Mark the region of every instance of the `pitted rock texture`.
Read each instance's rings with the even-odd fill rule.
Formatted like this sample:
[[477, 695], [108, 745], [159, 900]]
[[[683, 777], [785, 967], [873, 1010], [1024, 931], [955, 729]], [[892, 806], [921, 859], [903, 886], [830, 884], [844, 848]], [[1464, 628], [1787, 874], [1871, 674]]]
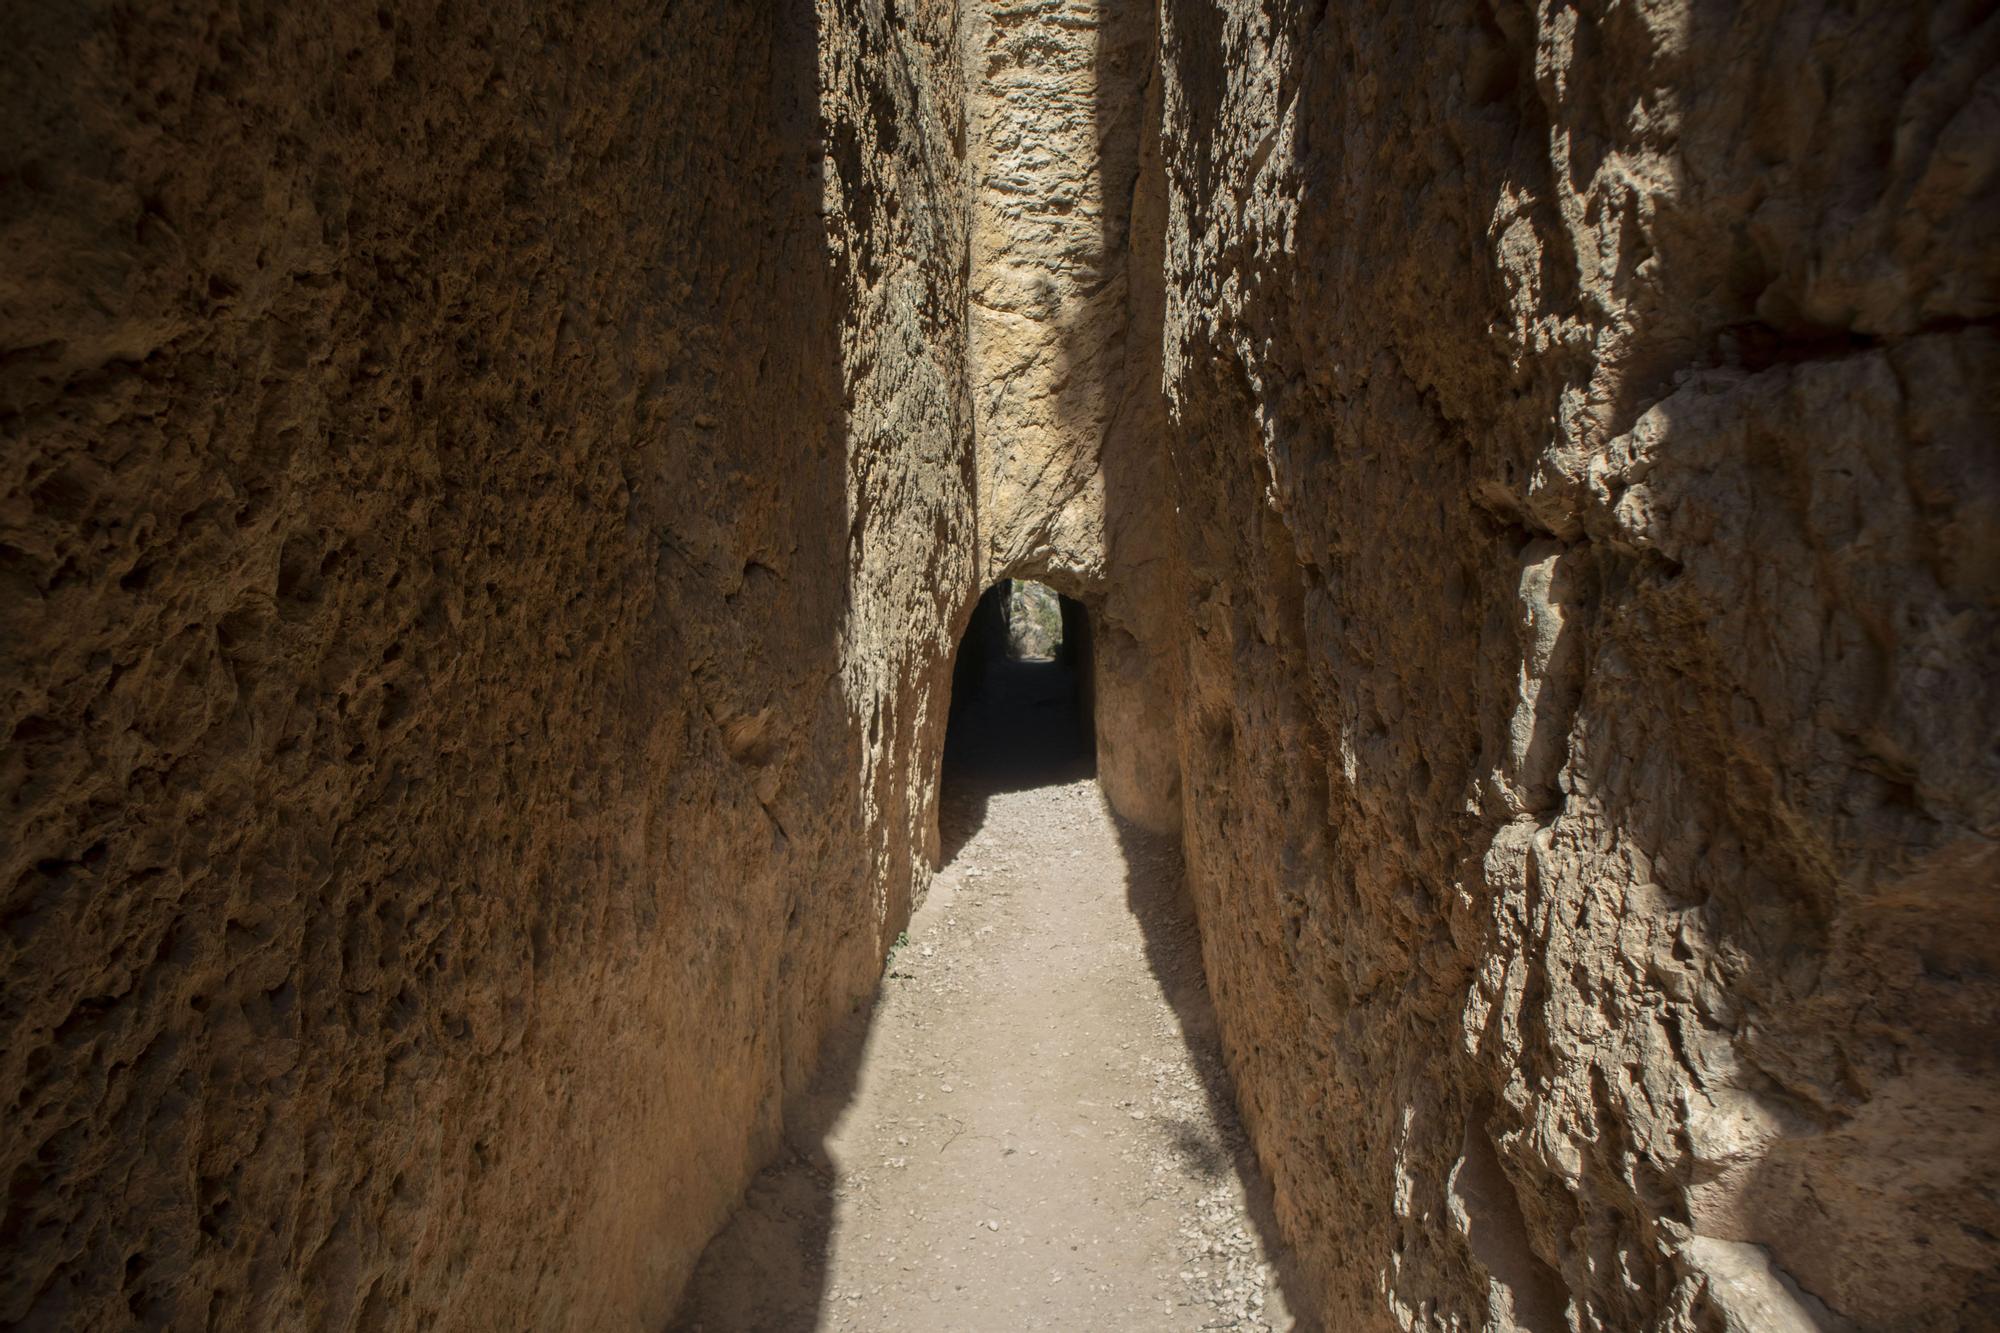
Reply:
[[0, 1168], [0, 1323], [44, 1327], [657, 1327], [811, 1073], [823, 1034], [867, 993], [938, 849], [936, 780], [956, 638], [997, 580], [1040, 579], [1087, 607], [1100, 783], [1121, 814], [1182, 836], [1223, 1043], [1286, 1232], [1334, 1329], [1940, 1329], [1990, 1327], [2000, 1274], [2000, 743], [2000, 247], [1994, 237], [2000, 19], [1979, 3], [1526, 4], [1516, 0], [834, 0], [273, 6], [89, 1], [11, 10], [0, 87], [0, 679]]
[[1164, 676], [1172, 618], [1165, 578], [1170, 527], [1162, 466], [1163, 404], [1159, 391], [1160, 253], [1163, 206], [1157, 162], [1156, 16], [1142, 0], [977, 0], [968, 7], [966, 65], [972, 141], [969, 370], [975, 422], [977, 518], [983, 581], [1018, 577], [1044, 581], [1092, 609], [1100, 778], [1115, 809], [1150, 828], [1170, 832], [1179, 822], [1179, 778]]
[[1032, 574], [1043, 567], [1102, 580], [1104, 505], [1100, 447], [1123, 390], [1128, 326], [1127, 231], [1138, 144], [1136, 120], [1151, 33], [1140, 6], [1109, 0], [983, 0], [974, 6], [967, 37], [974, 173], [970, 324], [981, 528], [990, 568]]
[[964, 355], [961, 49], [951, 6], [563, 3], [413, 4], [32, 7], [8, 15], [0, 290], [4, 707], [0, 1159], [7, 1177], [0, 1324], [44, 1328], [659, 1327], [703, 1243], [776, 1142], [779, 1104], [811, 1068], [824, 1026], [873, 988], [922, 847], [952, 619], [974, 592]]
[[2000, 1301], [2000, 1135], [1995, 1129], [2000, 759], [1996, 744], [2000, 250], [1994, 236], [1997, 20], [1986, 6], [1349, 4], [1191, 0], [1163, 5], [1166, 376], [1188, 622], [1180, 677], [1187, 850], [1214, 990], [1246, 1115], [1333, 1329], [1987, 1328]]

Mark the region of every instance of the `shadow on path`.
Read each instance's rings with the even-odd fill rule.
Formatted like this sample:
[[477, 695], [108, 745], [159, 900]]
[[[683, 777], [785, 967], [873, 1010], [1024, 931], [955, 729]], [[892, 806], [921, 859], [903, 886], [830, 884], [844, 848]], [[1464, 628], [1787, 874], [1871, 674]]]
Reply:
[[[871, 1088], [878, 1088], [879, 1066], [869, 1060], [873, 1039], [908, 1025], [910, 1009], [903, 1004], [877, 1029], [875, 1010], [857, 1015], [830, 1038], [819, 1077], [787, 1110], [784, 1155], [754, 1180], [738, 1213], [705, 1252], [672, 1329], [690, 1333], [731, 1333], [749, 1329], [788, 1333], [839, 1327], [887, 1329], [915, 1326], [889, 1321], [858, 1289], [897, 1277], [889, 1272], [858, 1272], [852, 1255], [836, 1273], [833, 1246], [852, 1206], [841, 1196], [843, 1168], [831, 1158], [827, 1142], [858, 1097], [864, 1068]], [[1273, 1222], [1271, 1198], [1238, 1122], [1203, 973], [1198, 932], [1175, 839], [1146, 833], [1112, 817], [1123, 865], [1126, 908], [1139, 925], [1146, 963], [1171, 1010], [1208, 1104], [1208, 1122], [1159, 1123], [1188, 1178], [1208, 1192], [1234, 1176], [1241, 1182], [1248, 1216], [1278, 1270], [1267, 1288], [1265, 1313], [1275, 1328], [1311, 1329]], [[996, 796], [1076, 783], [1094, 773], [1094, 754], [1084, 723], [1087, 705], [1066, 662], [1000, 659], [991, 661], [968, 697], [956, 701], [946, 745], [939, 831], [948, 865], [979, 831]], [[952, 1041], [976, 1039], [980, 1025], [951, 1015]], [[932, 1299], [952, 1299], [951, 1274], [940, 1269], [921, 1279], [939, 1284]], [[939, 1217], [964, 1201], [949, 1192], [928, 1202]], [[912, 1108], [875, 1106], [861, 1114], [896, 1119]], [[1139, 1327], [1180, 1328], [1182, 1323], [1149, 1319]], [[1253, 1322], [1186, 1326], [1261, 1328]], [[925, 1220], [924, 1232], [944, 1236], [937, 1221]], [[912, 1251], [908, 1264], [924, 1265], [926, 1255]], [[981, 1012], [999, 1003], [974, 997]], [[1181, 1313], [1212, 1319], [1191, 1305]]]
[[940, 797], [940, 836], [943, 862], [948, 866], [984, 825], [987, 805], [994, 795], [1074, 782], [1095, 775], [1095, 751], [1079, 701], [1079, 686], [1073, 668], [1057, 659], [1011, 659], [1003, 656], [990, 661], [967, 697], [954, 699], [945, 747]]
[[1181, 1037], [1201, 1080], [1215, 1125], [1220, 1129], [1229, 1164], [1243, 1187], [1247, 1211], [1275, 1268], [1274, 1280], [1292, 1322], [1274, 1324], [1304, 1333], [1319, 1329], [1307, 1285], [1277, 1227], [1272, 1189], [1264, 1175], [1237, 1113], [1233, 1084], [1223, 1056], [1220, 1029], [1206, 981], [1196, 909], [1187, 888], [1182, 854], [1177, 837], [1149, 832], [1108, 810], [1126, 865], [1127, 905], [1144, 934], [1147, 962], [1179, 1024]]

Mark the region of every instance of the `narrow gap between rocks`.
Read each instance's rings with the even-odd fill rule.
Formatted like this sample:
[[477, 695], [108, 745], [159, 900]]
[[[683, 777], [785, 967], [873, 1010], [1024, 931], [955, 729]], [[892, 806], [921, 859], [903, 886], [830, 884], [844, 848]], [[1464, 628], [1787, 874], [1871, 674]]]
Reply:
[[954, 671], [951, 706], [942, 766], [940, 832], [943, 861], [949, 866], [965, 842], [980, 831], [990, 799], [997, 794], [1079, 782], [1096, 776], [1091, 692], [1089, 618], [1080, 604], [1035, 583], [1003, 579], [983, 594], [962, 637]]
[[889, 960], [876, 1005], [834, 1043], [820, 1079], [787, 1117], [787, 1153], [754, 1182], [739, 1213], [705, 1253], [676, 1326], [680, 1330], [957, 1329], [1300, 1329], [1295, 1284], [1282, 1262], [1269, 1197], [1235, 1113], [1176, 840], [1130, 826], [1110, 812], [1094, 781], [1089, 615], [1079, 603], [1004, 581], [982, 598], [961, 642], [945, 753], [940, 822], [945, 863]]

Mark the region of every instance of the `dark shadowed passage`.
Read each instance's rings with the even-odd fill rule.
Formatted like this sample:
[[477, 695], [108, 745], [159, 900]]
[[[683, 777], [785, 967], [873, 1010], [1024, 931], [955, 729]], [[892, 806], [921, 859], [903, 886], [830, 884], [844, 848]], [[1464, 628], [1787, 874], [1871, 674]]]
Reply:
[[1057, 625], [1051, 636], [1045, 624], [1024, 623], [1035, 617], [1039, 598], [1017, 596], [1018, 581], [997, 582], [981, 599], [962, 638], [954, 670], [953, 693], [943, 763], [940, 830], [944, 860], [949, 863], [966, 840], [981, 828], [989, 799], [996, 794], [1078, 781], [1095, 775], [1095, 756], [1090, 689], [1090, 636], [1088, 615], [1080, 603], [1030, 583], [1057, 607]]
[[890, 959], [875, 1008], [857, 1019], [809, 1094], [790, 1110], [784, 1157], [753, 1184], [742, 1210], [704, 1255], [678, 1328], [708, 1330], [1272, 1330], [1305, 1328], [1276, 1243], [1269, 1197], [1234, 1111], [1177, 844], [1116, 819], [1092, 779], [1088, 616], [1077, 602], [1046, 603], [1002, 582], [984, 599], [961, 644], [945, 762], [941, 832], [946, 861]]

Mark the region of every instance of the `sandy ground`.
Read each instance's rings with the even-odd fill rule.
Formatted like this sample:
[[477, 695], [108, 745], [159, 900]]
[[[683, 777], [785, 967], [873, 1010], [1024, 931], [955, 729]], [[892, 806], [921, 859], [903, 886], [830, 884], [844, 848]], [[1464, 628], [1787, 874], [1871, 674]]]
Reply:
[[792, 1113], [788, 1156], [757, 1179], [736, 1219], [708, 1249], [676, 1328], [714, 1333], [748, 1330], [1249, 1330], [1305, 1328], [1286, 1309], [1265, 1192], [1232, 1111], [1175, 844], [1120, 825], [1106, 810], [1079, 746], [1066, 675], [1051, 663], [1001, 664], [953, 729], [941, 825], [948, 860], [889, 965], [877, 1007], [839, 1043], [812, 1094]]

